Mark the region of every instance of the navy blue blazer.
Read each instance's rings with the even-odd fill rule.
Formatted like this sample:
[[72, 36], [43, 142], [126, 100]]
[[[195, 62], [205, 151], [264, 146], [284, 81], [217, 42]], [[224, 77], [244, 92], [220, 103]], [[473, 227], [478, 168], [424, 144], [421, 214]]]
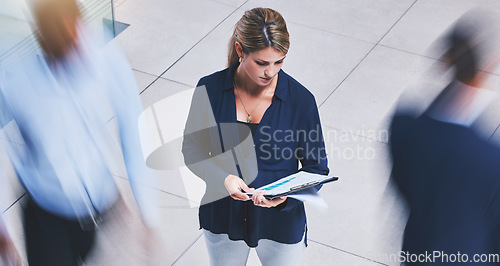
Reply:
[[[248, 173], [252, 173], [252, 167], [245, 167], [245, 162], [228, 160], [218, 164], [211, 161], [214, 155], [226, 152], [227, 148], [221, 142], [221, 124], [237, 124], [236, 109], [233, 81], [236, 65], [229, 68], [201, 78], [195, 90], [206, 90], [209, 99], [210, 109], [218, 126], [196, 134], [185, 134], [183, 144], [183, 152], [186, 165], [207, 183], [207, 189], [199, 211], [200, 227], [217, 234], [221, 233], [228, 234], [231, 240], [243, 240], [251, 247], [256, 247], [259, 239], [268, 239], [287, 244], [300, 242], [306, 230], [306, 217], [303, 203], [289, 197], [283, 204], [273, 208], [266, 208], [255, 206], [252, 201], [243, 202], [230, 198], [222, 182], [228, 174], [235, 174], [248, 181], [249, 187], [257, 188], [299, 171], [299, 160], [301, 165], [300, 170], [327, 175], [329, 172], [319, 116], [317, 107], [314, 97], [305, 87], [281, 70], [278, 74], [278, 82], [272, 102], [261, 120], [253, 138], [257, 163], [255, 171], [256, 178], [248, 179]], [[205, 112], [194, 112], [192, 104], [186, 127], [187, 132], [205, 119], [197, 119], [197, 116], [206, 116]], [[209, 194], [213, 198], [217, 193], [220, 197], [214, 201], [206, 200]], [[194, 162], [207, 161], [201, 166], [195, 166]], [[238, 135], [237, 132], [231, 132], [224, 135]], [[194, 101], [197, 97], [195, 92]]]
[[[390, 142], [393, 164], [392, 179], [407, 202], [410, 212], [404, 235], [402, 251], [418, 254], [432, 253], [436, 251], [446, 254], [466, 254], [472, 265], [475, 254], [488, 254], [497, 252], [498, 230], [500, 223], [500, 148], [482, 139], [469, 127], [434, 120], [426, 114], [419, 117], [401, 113], [397, 113], [392, 120]], [[447, 261], [439, 258], [434, 264], [441, 264]], [[422, 265], [431, 263], [416, 263]]]

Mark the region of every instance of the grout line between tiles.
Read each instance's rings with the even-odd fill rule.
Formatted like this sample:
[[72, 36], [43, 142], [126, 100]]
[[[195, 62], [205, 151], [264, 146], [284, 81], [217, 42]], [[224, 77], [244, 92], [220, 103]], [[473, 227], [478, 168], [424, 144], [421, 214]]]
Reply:
[[378, 46], [383, 47], [390, 49], [396, 50], [402, 52], [409, 54], [418, 56], [423, 57], [427, 59], [431, 59], [431, 60], [444, 62], [445, 61], [438, 59], [440, 58], [435, 58], [431, 56], [426, 55], [417, 53], [402, 49], [390, 46], [383, 44], [378, 44]]
[[188, 84], [178, 81], [170, 79], [164, 77], [160, 77], [160, 78], [165, 80], [168, 81], [176, 83], [182, 85], [192, 88], [195, 88], [196, 85], [192, 85]]
[[[378, 46], [383, 47], [394, 50], [417, 56], [419, 56], [428, 59], [438, 62], [442, 62], [445, 63], [446, 61], [439, 58], [435, 58], [431, 56], [426, 55], [413, 52], [398, 48], [382, 44], [378, 44]], [[483, 71], [485, 70], [478, 69], [480, 72], [496, 76], [500, 77], [500, 73], [496, 73], [488, 71]]]
[[180, 205], [174, 205], [170, 206], [169, 205], [165, 206], [160, 206], [157, 208], [161, 209], [180, 210], [193, 209], [195, 208], [188, 207], [190, 206]]
[[0, 138], [0, 141], [5, 141], [11, 143], [13, 143], [19, 145], [24, 145], [24, 143], [17, 142], [16, 140], [13, 140], [9, 138], [2, 138], [4, 137]]
[[[171, 79], [165, 78], [166, 77], [157, 76], [153, 74], [147, 72], [132, 68], [133, 71], [141, 73], [147, 75], [152, 76], [156, 78], [158, 78], [169, 81], [182, 85], [192, 88], [196, 87], [195, 86]], [[155, 79], [157, 80], [159, 79]]]
[[[287, 24], [294, 24], [300, 26], [301, 26], [319, 31], [326, 33], [336, 35], [345, 38], [371, 44], [375, 44], [374, 42], [361, 39], [346, 35], [338, 32], [332, 31], [309, 25], [305, 24], [295, 21], [292, 20], [288, 21], [287, 19]], [[241, 6], [238, 8], [240, 9], [243, 7]], [[213, 1], [217, 1], [215, 0], [210, 0]], [[241, 10], [244, 11], [246, 10]]]
[[250, 0], [247, 0], [241, 5], [233, 11], [221, 21], [211, 30], [204, 36], [198, 41], [181, 56], [171, 65], [165, 70], [154, 80], [143, 90], [138, 94], [142, 94], [145, 91], [155, 82], [169, 70], [178, 62], [183, 58], [193, 49], [206, 38], [226, 20], [237, 11], [238, 11], [240, 7], [247, 3]]
[[[179, 195], [154, 187], [150, 186], [147, 185], [147, 187], [170, 195], [173, 196], [180, 198], [184, 200], [190, 201], [189, 199]], [[119, 178], [124, 179], [130, 182], [128, 178], [126, 177], [120, 176], [122, 175], [114, 174], [113, 173], [111, 174]], [[104, 124], [107, 124], [111, 122], [115, 117], [114, 115]], [[119, 142], [118, 145], [120, 145]]]
[[323, 105], [339, 87], [343, 84], [346, 79], [350, 77], [350, 76], [358, 67], [366, 58], [374, 49], [377, 45], [376, 43], [365, 55], [355, 66], [342, 80], [327, 97], [319, 104], [318, 109], [322, 107]]
[[26, 193], [26, 192], [22, 194], [24, 195], [22, 195], [8, 207], [1, 213], [4, 214], [6, 212], [14, 205], [23, 198], [26, 194]]
[[[166, 191], [156, 187], [148, 186], [150, 185], [144, 185], [147, 187], [157, 191], [162, 192], [175, 197], [185, 200], [190, 201], [189, 199], [179, 195], [175, 194], [171, 192]], [[126, 180], [130, 182], [128, 178], [115, 174], [112, 174], [115, 176], [122, 179]]]
[[123, 0], [125, 1], [120, 1], [117, 5], [115, 0], [114, 2], [113, 5], [114, 3], [114, 8], [115, 10], [126, 2], [128, 0]]
[[132, 70], [140, 73], [156, 77], [159, 77], [155, 75], [144, 71], [133, 68], [131, 68]]
[[329, 248], [334, 249], [341, 252], [354, 256], [376, 263], [383, 265], [389, 266], [389, 265], [363, 256], [347, 251], [331, 246], [311, 239], [308, 239], [308, 241], [324, 246]]
[[396, 25], [409, 11], [416, 3], [419, 0], [414, 0], [414, 1], [410, 6], [400, 17], [389, 29], [382, 37], [377, 43], [377, 46], [385, 37]]
[[159, 121], [158, 120], [157, 115], [155, 109], [155, 105], [151, 105], [150, 107], [151, 109], [157, 131], [157, 133], [160, 139], [160, 143], [164, 144], [165, 143], [162, 132], [161, 131], [161, 126]]
[[358, 41], [371, 44], [375, 44], [374, 42], [361, 39], [350, 36], [336, 32], [320, 28], [312, 26], [305, 24], [300, 23], [295, 21], [289, 21], [288, 23], [297, 25], [320, 31], [326, 33], [339, 36], [340, 37], [347, 38], [349, 39]]
[[335, 88], [325, 99], [318, 107], [318, 109], [330, 98], [333, 93], [343, 84], [346, 79], [350, 77], [350, 76], [359, 66], [367, 57], [379, 44], [385, 37], [394, 27], [406, 14], [415, 4], [418, 0], [415, 0], [410, 6], [398, 19], [389, 29], [380, 39], [368, 52], [344, 78]]
[[175, 265], [178, 261], [180, 259], [191, 249], [198, 240], [202, 237], [203, 233], [202, 233], [195, 239], [196, 240], [192, 242], [182, 253], [172, 264], [173, 265]]
[[496, 133], [498, 130], [499, 132], [500, 127], [500, 123], [488, 139], [487, 143], [488, 141], [488, 143], [491, 142], [491, 141], [493, 137]]
[[219, 1], [215, 0], [211, 0], [209, 1], [213, 2], [223, 5], [234, 8], [238, 7], [239, 8], [238, 6], [234, 6], [227, 3], [226, 3]]

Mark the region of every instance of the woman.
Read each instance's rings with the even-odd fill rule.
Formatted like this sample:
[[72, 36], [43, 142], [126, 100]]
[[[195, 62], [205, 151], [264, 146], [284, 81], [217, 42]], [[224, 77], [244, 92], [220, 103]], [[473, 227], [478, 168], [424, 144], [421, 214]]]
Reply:
[[[192, 102], [184, 136], [183, 151], [186, 164], [196, 175], [205, 180], [207, 188], [199, 213], [200, 225], [203, 230], [212, 265], [245, 265], [251, 247], [255, 247], [262, 265], [300, 265], [303, 252], [306, 245], [306, 218], [303, 203], [291, 198], [283, 197], [269, 201], [260, 193], [254, 193], [251, 198], [245, 193], [297, 172], [301, 163], [301, 170], [325, 175], [329, 172], [316, 102], [310, 92], [281, 69], [289, 47], [289, 36], [284, 19], [277, 11], [265, 8], [255, 8], [246, 12], [237, 23], [229, 45], [228, 68], [205, 77], [200, 80]], [[252, 132], [250, 149], [244, 149], [249, 146], [243, 127]]]

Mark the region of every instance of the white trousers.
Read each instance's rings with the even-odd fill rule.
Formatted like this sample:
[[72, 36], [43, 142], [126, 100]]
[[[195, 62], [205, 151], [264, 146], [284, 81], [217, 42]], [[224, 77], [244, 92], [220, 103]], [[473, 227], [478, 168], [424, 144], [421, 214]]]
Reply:
[[[202, 228], [210, 260], [210, 266], [242, 266], [246, 265], [250, 251], [250, 247], [242, 240], [238, 240], [236, 241], [230, 240], [227, 234], [215, 234]], [[284, 265], [288, 266], [301, 265], [303, 255], [305, 248], [304, 237], [301, 241], [295, 244], [285, 244], [266, 239], [259, 240], [258, 245], [255, 249], [258, 256], [263, 266], [271, 265], [276, 266]]]

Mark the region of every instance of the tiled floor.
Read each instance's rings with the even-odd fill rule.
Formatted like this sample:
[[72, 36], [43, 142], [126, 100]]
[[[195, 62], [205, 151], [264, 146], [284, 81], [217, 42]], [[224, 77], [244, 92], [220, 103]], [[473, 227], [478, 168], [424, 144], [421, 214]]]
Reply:
[[[309, 246], [306, 251], [303, 265], [398, 265], [383, 259], [390, 254], [395, 254], [400, 246], [406, 215], [403, 206], [388, 183], [391, 167], [387, 147], [387, 122], [402, 91], [411, 98], [424, 99], [435, 93], [435, 89], [444, 78], [429, 70], [439, 56], [430, 46], [467, 9], [478, 6], [500, 13], [500, 0], [279, 0], [273, 1], [251, 0], [115, 0], [116, 20], [131, 25], [116, 38], [127, 55], [134, 72], [145, 109], [166, 97], [194, 87], [199, 78], [219, 70], [225, 67], [227, 45], [233, 26], [245, 10], [259, 6], [268, 6], [280, 11], [286, 20], [291, 37], [291, 47], [283, 69], [305, 85], [316, 97], [326, 137], [330, 169], [341, 178], [338, 182], [324, 187], [321, 193], [329, 205], [328, 211], [323, 212], [307, 206], [309, 226]], [[159, 195], [162, 224], [149, 251], [144, 246], [140, 222], [136, 215], [128, 214], [129, 222], [124, 224], [116, 219], [103, 228], [96, 249], [86, 265], [208, 265], [208, 256], [197, 220], [197, 210], [190, 207], [179, 170], [157, 171], [161, 182], [150, 191]], [[484, 129], [482, 134], [500, 144], [500, 96], [477, 123]], [[17, 203], [3, 215], [13, 232], [18, 246], [22, 246], [22, 235], [18, 216], [19, 208]], [[22, 194], [15, 180], [8, 175], [0, 178], [8, 178], [9, 187], [3, 186], [0, 196], [8, 202], [0, 207], [4, 210]], [[124, 192], [124, 199], [132, 213], [136, 213], [126, 180], [117, 176], [117, 181]], [[500, 71], [494, 71], [492, 86], [500, 88]], [[260, 265], [257, 256], [252, 251], [248, 265]], [[171, 115], [176, 116], [176, 106], [171, 106]], [[176, 103], [180, 105], [189, 105], [189, 101]]]

